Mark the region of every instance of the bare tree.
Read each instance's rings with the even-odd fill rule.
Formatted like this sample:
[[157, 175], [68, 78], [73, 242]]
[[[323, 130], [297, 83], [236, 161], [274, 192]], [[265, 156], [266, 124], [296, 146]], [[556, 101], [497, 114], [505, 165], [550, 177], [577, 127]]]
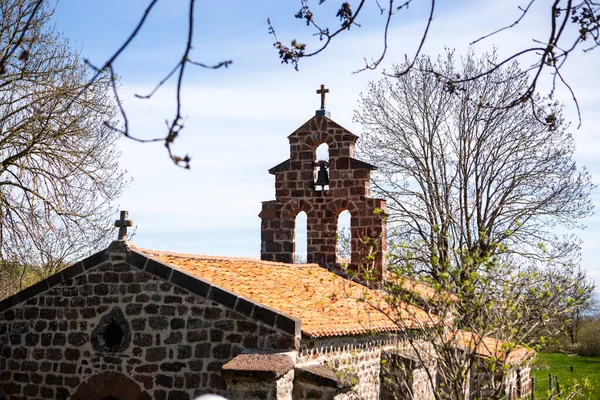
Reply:
[[398, 279], [407, 275], [427, 280], [436, 290], [452, 292], [457, 298], [442, 313], [441, 318], [456, 321], [455, 330], [466, 330], [482, 337], [490, 336], [511, 343], [537, 344], [546, 335], [556, 335], [562, 328], [567, 316], [590, 299], [594, 287], [579, 267], [579, 241], [573, 234], [557, 235], [557, 231], [569, 232], [580, 227], [579, 220], [593, 212], [589, 193], [594, 186], [586, 170], [578, 168], [572, 158], [574, 144], [557, 104], [547, 104], [553, 120], [542, 123], [530, 113], [526, 104], [504, 107], [514, 95], [529, 85], [514, 62], [457, 88], [425, 71], [436, 69], [450, 75], [478, 74], [495, 55], [485, 55], [479, 60], [469, 53], [458, 66], [451, 52], [433, 63], [428, 57], [420, 57], [409, 74], [370, 84], [354, 117], [364, 128], [360, 148], [363, 157], [379, 167], [372, 186], [374, 191], [387, 199], [392, 271]]
[[110, 77], [103, 73], [91, 86], [89, 70], [76, 53], [70, 50], [67, 42], [47, 27], [52, 11], [33, 0], [1, 0], [0, 55], [2, 62], [2, 81], [0, 87], [0, 258], [4, 277], [16, 277], [13, 287], [14, 291], [20, 289], [29, 268], [45, 267], [44, 274], [53, 272], [74, 257], [99, 247], [106, 240], [114, 210], [109, 203], [120, 194], [123, 183], [123, 173], [118, 166], [119, 153], [115, 149], [114, 144], [119, 135], [105, 126], [103, 121], [110, 121], [115, 117], [116, 107], [110, 92]]
[[[513, 54], [502, 60], [492, 60], [476, 73], [465, 75], [446, 75], [444, 70], [427, 70], [443, 78], [447, 84], [454, 85], [478, 79], [492, 73], [506, 64], [529, 55], [534, 55], [536, 61], [521, 74], [531, 76], [531, 80], [518, 91], [512, 93], [511, 98], [504, 102], [503, 107], [512, 107], [528, 101], [536, 114], [542, 112], [534, 100], [538, 81], [543, 72], [549, 70], [553, 78], [549, 97], [552, 98], [557, 83], [563, 84], [571, 93], [578, 111], [579, 107], [576, 97], [560, 71], [572, 52], [576, 50], [587, 52], [593, 50], [600, 45], [600, 3], [593, 0], [555, 0], [542, 6], [546, 14], [548, 22], [546, 30], [540, 33], [539, 37], [532, 38], [534, 45], [526, 45], [514, 50]], [[308, 49], [306, 44], [293, 38], [289, 47], [280, 41], [270, 20], [269, 29], [276, 41], [274, 45], [279, 53], [282, 63], [291, 63], [297, 70], [299, 61], [303, 58], [315, 56], [325, 50], [336, 37], [351, 29], [360, 27], [361, 15], [369, 5], [375, 5], [381, 13], [383, 29], [381, 51], [370, 61], [365, 57], [365, 66], [357, 71], [377, 69], [385, 58], [390, 40], [389, 31], [395, 17], [401, 12], [407, 12], [414, 0], [393, 0], [383, 3], [378, 0], [360, 0], [354, 6], [346, 1], [341, 1], [335, 15], [337, 24], [333, 29], [320, 21], [332, 19], [330, 15], [323, 16], [310, 5], [308, 0], [300, 0], [301, 7], [295, 17], [306, 21], [307, 26], [313, 29], [313, 35], [320, 39], [320, 43], [313, 49]], [[436, 0], [426, 0], [430, 16], [423, 23], [423, 34], [417, 39], [418, 45], [416, 52], [402, 68], [397, 68], [391, 76], [402, 76], [409, 73], [414, 67], [426, 41], [435, 16]], [[527, 15], [531, 13], [537, 0], [526, 0], [515, 11], [515, 20], [500, 22], [498, 27], [481, 37], [475, 39], [469, 44], [474, 44], [521, 24], [527, 24]], [[321, 0], [318, 5], [326, 2]]]
[[418, 68], [404, 77], [393, 79], [386, 78], [370, 85], [355, 116], [363, 128], [362, 153], [380, 169], [373, 188], [388, 199], [389, 221], [395, 225], [395, 237], [401, 238], [398, 248], [411, 253], [416, 266], [436, 279], [451, 265], [460, 265], [462, 271], [456, 278], [457, 285], [479, 267], [471, 260], [501, 255], [526, 260], [567, 263], [576, 261], [578, 254], [578, 240], [572, 235], [560, 236], [555, 233], [558, 228], [579, 228], [579, 220], [592, 212], [590, 192], [593, 187], [588, 172], [577, 167], [572, 158], [574, 144], [557, 104], [548, 104], [555, 118], [542, 124], [528, 112], [525, 104], [508, 108], [501, 107], [528, 84], [515, 63], [499, 69], [479, 80], [466, 83], [458, 90], [424, 71], [433, 68], [455, 75], [475, 74], [484, 69], [493, 54], [476, 60], [471, 53], [463, 59], [461, 67], [456, 68], [452, 52], [444, 59], [439, 58], [434, 66], [425, 56], [417, 61]]

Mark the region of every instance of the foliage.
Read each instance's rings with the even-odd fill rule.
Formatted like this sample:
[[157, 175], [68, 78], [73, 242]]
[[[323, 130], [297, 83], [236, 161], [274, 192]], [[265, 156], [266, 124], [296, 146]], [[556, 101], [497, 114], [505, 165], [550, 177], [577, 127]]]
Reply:
[[14, 286], [0, 296], [5, 296], [24, 287], [27, 276], [44, 275], [54, 272], [70, 259], [95, 249], [104, 243], [110, 231], [109, 221], [114, 212], [110, 202], [120, 194], [123, 183], [123, 172], [119, 170], [117, 162], [119, 155], [114, 145], [118, 135], [103, 125], [115, 116], [115, 104], [110, 95], [110, 80], [104, 74], [90, 86], [87, 67], [69, 47], [67, 42], [47, 27], [53, 10], [34, 0], [1, 0], [0, 49], [2, 80], [0, 87], [0, 203], [0, 260], [2, 264], [2, 279], [17, 278]]
[[589, 316], [584, 318], [579, 327], [577, 338], [577, 342], [573, 349], [580, 355], [591, 357], [600, 357], [600, 314], [593, 317]]
[[337, 243], [337, 255], [338, 259], [351, 260], [351, 234], [350, 227], [344, 227], [338, 226], [338, 229], [336, 237]]
[[[569, 393], [576, 394], [571, 399], [588, 400], [593, 400], [597, 399], [597, 394], [600, 387], [600, 358], [582, 357], [553, 353], [539, 353], [536, 357], [532, 370], [532, 375], [536, 380], [536, 387], [535, 398], [541, 400], [548, 399], [549, 378], [549, 374], [559, 378], [561, 390], [564, 394]], [[570, 367], [574, 367], [572, 373]]]

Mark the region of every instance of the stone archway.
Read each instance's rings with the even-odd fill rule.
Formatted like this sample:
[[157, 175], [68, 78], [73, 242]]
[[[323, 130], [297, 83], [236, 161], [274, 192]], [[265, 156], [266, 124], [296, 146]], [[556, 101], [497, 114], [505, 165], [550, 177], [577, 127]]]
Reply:
[[79, 385], [77, 389], [70, 400], [151, 400], [151, 397], [145, 392], [143, 392], [138, 383], [124, 375], [119, 373], [112, 373], [109, 372], [95, 375]]

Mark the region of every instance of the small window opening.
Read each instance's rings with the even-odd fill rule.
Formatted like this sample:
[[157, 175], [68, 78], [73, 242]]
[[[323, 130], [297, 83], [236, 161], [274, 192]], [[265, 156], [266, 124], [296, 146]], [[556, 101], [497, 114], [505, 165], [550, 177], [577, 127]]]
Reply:
[[294, 251], [294, 263], [307, 263], [307, 216], [306, 212], [302, 211], [296, 217], [295, 221], [294, 244], [295, 242]]
[[314, 174], [315, 190], [329, 190], [329, 148], [327, 143], [321, 143], [315, 150], [315, 159]]
[[339, 214], [337, 219], [336, 254], [337, 263], [342, 264], [350, 264], [352, 251], [351, 247], [352, 239], [350, 225], [351, 227], [351, 215], [348, 210], [344, 210]]
[[111, 323], [107, 325], [104, 332], [104, 336], [105, 342], [108, 348], [111, 349], [117, 348], [123, 340], [124, 333], [121, 327], [115, 322], [111, 322]]

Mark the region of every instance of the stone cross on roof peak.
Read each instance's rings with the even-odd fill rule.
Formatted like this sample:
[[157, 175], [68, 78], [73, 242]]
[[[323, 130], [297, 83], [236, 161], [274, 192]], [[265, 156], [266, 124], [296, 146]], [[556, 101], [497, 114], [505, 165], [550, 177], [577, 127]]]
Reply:
[[321, 110], [325, 110], [325, 98], [326, 94], [330, 92], [330, 90], [325, 88], [325, 86], [326, 85], [322, 84], [320, 85], [320, 89], [316, 90], [316, 93], [321, 95]]
[[121, 211], [120, 214], [120, 219], [115, 221], [115, 227], [119, 227], [119, 231], [117, 240], [121, 240], [123, 241], [127, 240], [127, 228], [132, 226], [133, 225], [133, 221], [129, 219], [128, 218], [128, 211]]
[[316, 90], [316, 93], [321, 95], [321, 105], [320, 109], [316, 111], [316, 116], [325, 116], [329, 117], [330, 113], [326, 111], [325, 106], [326, 93], [330, 93], [330, 90], [326, 88], [324, 84], [320, 84], [320, 89]]

